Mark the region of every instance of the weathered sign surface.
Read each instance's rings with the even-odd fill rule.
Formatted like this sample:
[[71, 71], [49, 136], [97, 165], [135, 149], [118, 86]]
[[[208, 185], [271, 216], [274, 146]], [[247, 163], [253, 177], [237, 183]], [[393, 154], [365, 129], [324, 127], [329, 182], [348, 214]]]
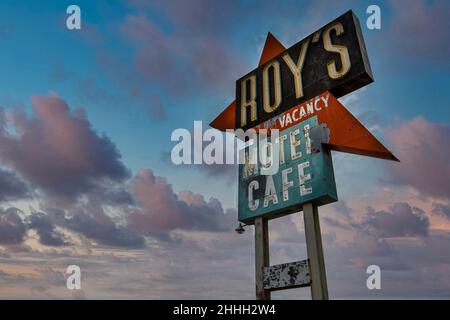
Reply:
[[[373, 81], [367, 55], [358, 20], [351, 10], [344, 14], [288, 49], [283, 46], [273, 35], [269, 33], [260, 59], [259, 67], [238, 80], [236, 87], [236, 99], [211, 122], [211, 126], [220, 130], [255, 127], [268, 120], [327, 91], [337, 98], [347, 93], [357, 89]], [[367, 131], [368, 141], [364, 142], [363, 135], [357, 144], [350, 139], [346, 139], [346, 145], [339, 145], [343, 139], [336, 139], [334, 143], [330, 143], [330, 148], [334, 150], [392, 160], [398, 160], [378, 141]], [[334, 116], [341, 117], [353, 121], [354, 117], [342, 106]], [[246, 118], [244, 126], [242, 117]], [[292, 62], [296, 63], [295, 67]]]
[[239, 167], [238, 216], [240, 221], [251, 224], [253, 218], [264, 215], [268, 218], [276, 217], [293, 212], [302, 210], [302, 203], [311, 202], [317, 205], [323, 205], [337, 200], [337, 196], [333, 171], [330, 149], [377, 157], [392, 160], [398, 159], [388, 150], [329, 92], [325, 92], [253, 128], [258, 129], [280, 129], [279, 140], [274, 142], [279, 143], [279, 171], [273, 175], [261, 175], [259, 166], [245, 163]]
[[338, 98], [367, 84], [373, 82], [372, 74], [368, 61], [367, 55], [358, 20], [352, 11], [348, 11], [309, 36], [267, 61], [263, 59], [258, 67], [236, 81], [236, 128], [248, 129], [328, 90]]
[[238, 215], [240, 222], [251, 224], [256, 217], [272, 218], [302, 210], [303, 203], [311, 202], [317, 206], [336, 201], [337, 197], [330, 150], [339, 151], [397, 161], [396, 157], [375, 138], [337, 99], [342, 96], [372, 82], [372, 75], [358, 20], [351, 10], [287, 49], [269, 33], [257, 68], [236, 81], [236, 98], [216, 119], [211, 122], [211, 126], [224, 131], [228, 129], [279, 129], [280, 138], [277, 142], [280, 147], [280, 161], [278, 173], [263, 176], [258, 165], [246, 163], [239, 166]]
[[263, 283], [264, 289], [273, 291], [277, 290], [308, 286], [311, 282], [308, 260], [299, 261], [272, 266], [264, 268], [264, 276]]
[[[284, 130], [301, 122], [311, 117], [316, 116], [320, 125], [327, 128], [327, 130], [316, 131], [319, 133], [327, 131], [328, 136], [321, 140], [316, 137], [315, 142], [325, 143], [327, 148], [334, 150], [339, 151], [397, 161], [399, 160], [373, 136], [342, 104], [338, 101], [334, 95], [327, 91], [307, 101], [292, 108], [277, 116], [254, 127], [255, 130], [266, 128]], [[310, 140], [314, 135], [314, 130], [310, 134]]]
[[314, 116], [280, 130], [278, 145], [279, 143], [279, 168], [276, 174], [270, 175], [261, 175], [260, 163], [252, 164], [247, 161], [251, 158], [248, 154], [250, 149], [246, 150], [246, 162], [239, 167], [238, 214], [239, 221], [249, 224], [253, 223], [254, 218], [263, 215], [267, 218], [272, 218], [302, 210], [302, 203], [309, 202], [321, 205], [336, 201], [337, 196], [331, 156], [330, 151], [323, 148], [322, 143], [314, 143], [309, 134], [311, 128], [318, 127], [318, 116]]

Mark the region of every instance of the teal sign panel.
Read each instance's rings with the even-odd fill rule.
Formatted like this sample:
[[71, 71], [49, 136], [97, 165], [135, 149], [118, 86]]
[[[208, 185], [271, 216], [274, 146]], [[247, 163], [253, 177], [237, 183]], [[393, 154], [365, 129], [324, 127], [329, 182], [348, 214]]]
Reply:
[[246, 156], [247, 161], [239, 165], [238, 216], [239, 221], [251, 225], [256, 217], [262, 217], [270, 219], [295, 212], [301, 211], [303, 203], [312, 202], [317, 205], [322, 205], [337, 201], [337, 195], [331, 155], [330, 151], [323, 148], [321, 143], [315, 144], [312, 148], [312, 142], [308, 133], [311, 128], [318, 126], [317, 115], [279, 132], [279, 167], [275, 174], [269, 175], [261, 175], [261, 163], [252, 164], [247, 160], [251, 158], [251, 153], [247, 147]]

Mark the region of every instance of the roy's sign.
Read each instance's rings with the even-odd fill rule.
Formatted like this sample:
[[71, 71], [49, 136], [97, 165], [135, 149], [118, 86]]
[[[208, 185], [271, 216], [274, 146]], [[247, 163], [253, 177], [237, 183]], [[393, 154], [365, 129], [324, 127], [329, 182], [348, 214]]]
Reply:
[[[337, 97], [342, 96], [363, 86], [373, 81], [365, 47], [358, 20], [351, 10], [306, 38], [271, 58], [267, 55], [263, 55], [259, 67], [236, 81], [236, 127], [247, 129], [315, 96], [327, 90]], [[280, 50], [285, 47], [272, 45]]]
[[398, 161], [337, 99], [342, 96], [372, 82], [373, 79], [358, 19], [351, 10], [287, 49], [269, 33], [257, 68], [236, 81], [236, 98], [216, 119], [211, 122], [211, 126], [223, 131], [230, 129], [279, 129], [279, 135], [273, 143], [277, 144], [279, 152], [279, 170], [274, 175], [263, 175], [255, 165], [246, 163], [239, 166], [239, 220], [251, 224], [254, 218], [263, 216], [270, 218], [301, 210], [304, 203], [311, 202], [315, 205], [326, 204], [337, 200], [330, 150], [340, 151]]
[[326, 91], [330, 91], [334, 96], [338, 98], [374, 81], [373, 79], [358, 19], [351, 10], [344, 14], [299, 42], [287, 49], [271, 34], [269, 33], [257, 68], [236, 81], [236, 98], [216, 119], [211, 122], [211, 126], [220, 130], [241, 128], [248, 129]]

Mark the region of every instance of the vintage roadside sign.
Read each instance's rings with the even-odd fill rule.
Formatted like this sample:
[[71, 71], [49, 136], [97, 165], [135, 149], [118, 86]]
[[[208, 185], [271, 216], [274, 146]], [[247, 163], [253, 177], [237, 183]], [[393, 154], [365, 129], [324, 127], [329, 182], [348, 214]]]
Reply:
[[[265, 129], [277, 129], [279, 134], [268, 138], [272, 146], [278, 146], [269, 153], [278, 153], [278, 170], [272, 174], [263, 173], [259, 165], [249, 161], [253, 156], [249, 147], [244, 155], [245, 162], [239, 165], [238, 200], [238, 219], [245, 224], [255, 224], [255, 259], [256, 295], [258, 299], [270, 299], [270, 291], [290, 287], [311, 285], [312, 299], [328, 299], [328, 295], [318, 213], [318, 206], [337, 201], [337, 195], [331, 155], [332, 150], [396, 161], [399, 160], [363, 126], [337, 99], [374, 81], [359, 22], [356, 16], [350, 10], [287, 49], [269, 32], [257, 68], [249, 72], [236, 81], [236, 98], [209, 125], [223, 131], [230, 129], [254, 130], [262, 135]], [[304, 262], [274, 266], [269, 265], [268, 230], [268, 220], [298, 211], [303, 211], [308, 257]], [[290, 277], [297, 272], [301, 277]]]
[[[251, 225], [255, 217], [262, 216], [266, 218], [273, 218], [294, 212], [302, 211], [301, 203], [312, 202], [318, 205], [328, 204], [337, 200], [336, 188], [330, 151], [324, 148], [321, 143], [314, 144], [313, 137], [309, 136], [310, 128], [318, 127], [318, 116], [312, 116], [303, 121], [289, 124], [280, 117], [278, 123], [282, 122], [285, 128], [280, 128], [279, 141], [279, 168], [276, 174], [270, 175], [261, 175], [258, 166], [247, 162], [239, 166], [238, 209], [238, 220]], [[247, 149], [244, 151], [248, 154], [251, 150]], [[246, 159], [250, 158], [246, 154]]]
[[359, 23], [357, 18], [351, 10], [344, 14], [287, 49], [269, 32], [258, 67], [236, 81], [236, 98], [210, 125], [220, 130], [239, 128], [248, 129], [326, 91], [330, 91], [334, 96], [338, 98], [374, 81], [373, 79]]
[[279, 138], [277, 142], [280, 147], [280, 163], [278, 172], [273, 175], [260, 175], [257, 166], [246, 163], [239, 166], [238, 220], [251, 225], [253, 218], [263, 215], [267, 218], [272, 218], [302, 210], [302, 203], [312, 202], [318, 206], [337, 201], [337, 196], [330, 149], [365, 155], [370, 155], [391, 160], [398, 160], [329, 92], [327, 91], [276, 116], [254, 127], [256, 129], [276, 129], [280, 130]]
[[[301, 210], [302, 203], [313, 202], [317, 205], [326, 204], [337, 200], [331, 156], [329, 150], [333, 150], [393, 160], [397, 160], [393, 154], [386, 148], [336, 99], [373, 81], [372, 74], [358, 19], [350, 10], [302, 40], [287, 49], [269, 33], [258, 67], [236, 81], [236, 98], [210, 125], [221, 130], [242, 128], [247, 129], [275, 128], [280, 130], [281, 159], [285, 159], [278, 173], [272, 176], [259, 175], [256, 171], [248, 175], [248, 165], [239, 165], [239, 191], [238, 210], [239, 220], [250, 224], [254, 218], [260, 216], [271, 218]], [[318, 133], [329, 132], [329, 136], [314, 140], [319, 141], [316, 152], [310, 150], [311, 137], [308, 130]], [[297, 153], [302, 155], [296, 158], [290, 156]], [[298, 146], [292, 146], [292, 141], [298, 142]], [[322, 130], [317, 130], [316, 126], [321, 126]]]
[[365, 85], [373, 82], [372, 73], [368, 62], [367, 55], [357, 18], [349, 11], [306, 38], [272, 58], [264, 56], [258, 67], [238, 80], [236, 84], [236, 126], [245, 129], [251, 128], [263, 121], [267, 120], [327, 90], [333, 93], [336, 97], [340, 97]]

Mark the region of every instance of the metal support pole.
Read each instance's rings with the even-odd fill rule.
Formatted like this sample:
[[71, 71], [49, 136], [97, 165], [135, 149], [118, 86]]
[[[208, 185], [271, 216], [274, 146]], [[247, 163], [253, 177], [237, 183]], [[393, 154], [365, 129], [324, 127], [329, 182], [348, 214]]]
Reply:
[[254, 223], [255, 231], [255, 271], [256, 293], [256, 300], [271, 300], [271, 294], [269, 290], [264, 290], [263, 283], [263, 267], [270, 267], [269, 260], [269, 250], [268, 227], [268, 220], [261, 218], [256, 218]]
[[317, 206], [311, 203], [303, 204], [303, 210], [307, 251], [309, 260], [311, 281], [311, 296], [313, 300], [328, 300], [328, 292], [325, 267], [322, 244], [320, 226]]

